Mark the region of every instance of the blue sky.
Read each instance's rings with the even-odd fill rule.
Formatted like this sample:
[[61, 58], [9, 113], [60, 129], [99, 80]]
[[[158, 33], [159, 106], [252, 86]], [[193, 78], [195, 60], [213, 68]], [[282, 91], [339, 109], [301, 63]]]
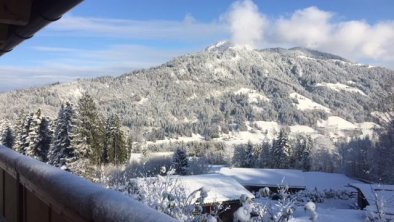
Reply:
[[42, 30], [35, 36], [0, 58], [0, 91], [7, 91], [20, 88], [39, 86], [59, 81], [66, 82], [78, 78], [87, 78], [104, 75], [119, 75], [136, 69], [149, 67], [163, 63], [176, 56], [199, 51], [208, 46], [222, 40], [230, 40], [238, 44], [245, 44], [257, 48], [303, 46], [337, 54], [358, 62], [394, 68], [394, 1], [390, 0], [244, 0], [237, 1], [221, 0], [120, 0], [113, 1], [103, 0], [85, 0], [61, 19]]

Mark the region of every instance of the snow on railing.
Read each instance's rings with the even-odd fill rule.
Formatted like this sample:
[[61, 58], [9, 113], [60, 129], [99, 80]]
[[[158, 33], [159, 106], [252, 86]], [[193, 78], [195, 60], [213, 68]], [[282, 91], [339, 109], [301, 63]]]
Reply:
[[[106, 189], [96, 184], [94, 184], [82, 178], [26, 156], [20, 154], [3, 146], [0, 146], [0, 198], [0, 212], [2, 217], [7, 221], [25, 221], [26, 218], [38, 217], [40, 221], [56, 221], [56, 218], [62, 217], [62, 221], [169, 221], [177, 221], [166, 215], [152, 209], [118, 192]], [[36, 212], [39, 208], [42, 212]]]

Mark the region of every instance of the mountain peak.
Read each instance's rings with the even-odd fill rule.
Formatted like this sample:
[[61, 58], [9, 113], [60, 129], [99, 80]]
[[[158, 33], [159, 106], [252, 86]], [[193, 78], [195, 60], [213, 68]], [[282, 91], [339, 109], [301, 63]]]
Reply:
[[227, 50], [235, 45], [232, 42], [228, 41], [220, 41], [206, 48], [205, 51], [211, 52], [216, 51], [222, 51], [220, 52]]
[[246, 45], [242, 45], [234, 44], [233, 42], [229, 41], [220, 41], [210, 46], [205, 49], [206, 52], [224, 52], [230, 49], [237, 50], [244, 50], [244, 49], [248, 50], [252, 50], [254, 49]]

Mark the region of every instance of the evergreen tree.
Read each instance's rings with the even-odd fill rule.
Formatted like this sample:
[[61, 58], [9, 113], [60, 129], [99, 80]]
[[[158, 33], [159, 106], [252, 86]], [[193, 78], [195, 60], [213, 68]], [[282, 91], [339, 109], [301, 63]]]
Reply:
[[313, 147], [313, 139], [308, 135], [305, 141], [305, 143], [303, 147], [303, 150], [301, 158], [301, 165], [303, 170], [307, 171], [311, 170], [312, 166], [312, 159], [311, 155]]
[[277, 138], [273, 143], [272, 154], [271, 154], [273, 162], [272, 163], [274, 168], [288, 168], [289, 166], [290, 159], [291, 153], [291, 148], [289, 144], [288, 137], [288, 135], [285, 129], [281, 129]]
[[259, 157], [259, 166], [265, 168], [270, 168], [272, 167], [271, 150], [272, 147], [270, 143], [268, 142], [263, 142], [261, 146], [261, 151]]
[[133, 147], [134, 149], [133, 145], [133, 141], [132, 136], [129, 135], [128, 139], [127, 137], [127, 161], [130, 161], [131, 153], [132, 151], [133, 153]]
[[51, 143], [52, 139], [52, 132], [50, 128], [50, 121], [47, 117], [42, 117], [41, 120], [38, 133], [38, 141], [37, 145], [36, 154], [37, 155], [39, 160], [44, 162], [48, 161], [48, 158], [47, 158]]
[[72, 142], [73, 147], [74, 147], [78, 154], [79, 158], [89, 159], [91, 164], [100, 164], [103, 158], [104, 144], [105, 132], [104, 125], [101, 120], [98, 113], [96, 106], [93, 100], [89, 94], [85, 94], [79, 99], [78, 106], [76, 112], [74, 136]]
[[106, 130], [106, 136], [105, 145], [103, 151], [103, 159], [104, 163], [106, 163], [110, 162], [116, 165], [121, 164], [126, 162], [127, 158], [127, 151], [126, 146], [125, 139], [122, 129], [121, 131], [120, 121], [117, 115], [112, 115], [107, 119]]
[[246, 155], [245, 150], [243, 145], [242, 144], [240, 145], [235, 145], [234, 147], [234, 151], [232, 159], [232, 164], [237, 167], [243, 167], [244, 163], [244, 159]]
[[311, 153], [313, 145], [313, 141], [311, 137], [309, 136], [298, 135], [295, 142], [294, 147], [295, 150], [293, 155], [291, 156], [290, 167], [304, 170], [309, 171], [311, 168]]
[[67, 103], [66, 102], [66, 106], [62, 105], [58, 113], [58, 116], [55, 125], [55, 130], [54, 134], [53, 143], [49, 150], [48, 157], [49, 163], [55, 166], [61, 167], [65, 166], [67, 167], [73, 162], [77, 159], [74, 149], [71, 144], [73, 127], [72, 123], [72, 119], [74, 114], [74, 111], [71, 104]]
[[23, 149], [22, 153], [26, 155], [26, 151], [27, 151], [30, 144], [30, 136], [32, 136], [34, 140], [34, 136], [30, 134], [31, 130], [31, 126], [33, 121], [34, 115], [32, 112], [25, 117], [25, 119], [22, 130], [22, 143]]
[[256, 157], [255, 150], [253, 144], [249, 142], [247, 145], [238, 145], [234, 147], [233, 163], [235, 166], [249, 168], [254, 167], [257, 161], [255, 160], [257, 159]]
[[394, 166], [393, 162], [394, 158], [394, 118], [385, 126], [385, 128], [379, 136], [379, 141], [376, 145], [375, 161], [379, 163], [375, 165], [376, 169], [374, 173], [375, 180], [384, 182], [390, 184], [394, 184]]
[[25, 117], [24, 111], [23, 110], [19, 113], [18, 118], [15, 127], [15, 139], [14, 150], [20, 153], [24, 152], [23, 151], [23, 134], [22, 134]]
[[185, 149], [179, 148], [177, 148], [173, 156], [172, 164], [175, 170], [176, 174], [181, 175], [187, 175], [188, 173], [189, 166], [188, 157]]
[[16, 139], [15, 150], [18, 152], [22, 154], [26, 154], [26, 149], [29, 145], [30, 141], [29, 137], [30, 127], [33, 118], [33, 114], [32, 113], [27, 115], [25, 115], [22, 113], [18, 120], [16, 128]]
[[38, 148], [39, 140], [39, 133], [41, 122], [41, 110], [39, 109], [35, 114], [31, 115], [31, 118], [29, 128], [27, 129], [28, 135], [27, 139], [26, 140], [25, 153], [26, 155], [36, 159], [39, 159], [38, 155], [38, 151], [39, 147]]
[[10, 126], [6, 126], [6, 127], [3, 131], [1, 137], [0, 136], [1, 140], [0, 143], [7, 147], [12, 149], [14, 145], [15, 141], [15, 136], [13, 131], [11, 127]]
[[112, 145], [111, 138], [111, 126], [109, 122], [110, 122], [109, 118], [108, 117], [106, 122], [105, 129], [105, 139], [104, 141], [102, 154], [101, 159], [101, 163], [104, 164], [108, 164], [110, 162], [109, 157], [109, 147], [111, 143]]

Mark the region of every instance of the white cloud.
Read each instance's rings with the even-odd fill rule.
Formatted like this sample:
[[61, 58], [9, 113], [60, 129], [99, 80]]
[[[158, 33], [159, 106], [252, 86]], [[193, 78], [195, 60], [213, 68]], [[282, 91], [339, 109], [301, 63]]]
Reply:
[[243, 1], [238, 1], [233, 3], [226, 17], [231, 35], [231, 39], [235, 44], [242, 45], [247, 45], [251, 47], [255, 47], [263, 41], [264, 30], [267, 25], [267, 21], [263, 15], [259, 11], [257, 6], [250, 0], [245, 0]]
[[303, 10], [299, 10], [295, 11], [293, 15], [289, 18], [280, 18], [274, 22], [271, 28], [273, 29], [273, 37], [275, 37], [270, 40], [277, 42], [282, 43], [291, 43], [307, 47], [318, 47], [325, 42], [330, 38], [331, 26], [328, 21], [332, 18], [333, 14], [328, 12], [322, 11], [314, 7], [310, 7]]
[[302, 46], [329, 52], [337, 54], [357, 61], [383, 64], [389, 67], [393, 68], [394, 56], [394, 21], [379, 22], [375, 24], [369, 24], [365, 21], [360, 20], [350, 21], [333, 21], [335, 16], [334, 13], [321, 10], [315, 7], [311, 7], [304, 9], [295, 11], [290, 17], [286, 18], [282, 17], [272, 22], [271, 33], [265, 39], [270, 44], [282, 46]]

